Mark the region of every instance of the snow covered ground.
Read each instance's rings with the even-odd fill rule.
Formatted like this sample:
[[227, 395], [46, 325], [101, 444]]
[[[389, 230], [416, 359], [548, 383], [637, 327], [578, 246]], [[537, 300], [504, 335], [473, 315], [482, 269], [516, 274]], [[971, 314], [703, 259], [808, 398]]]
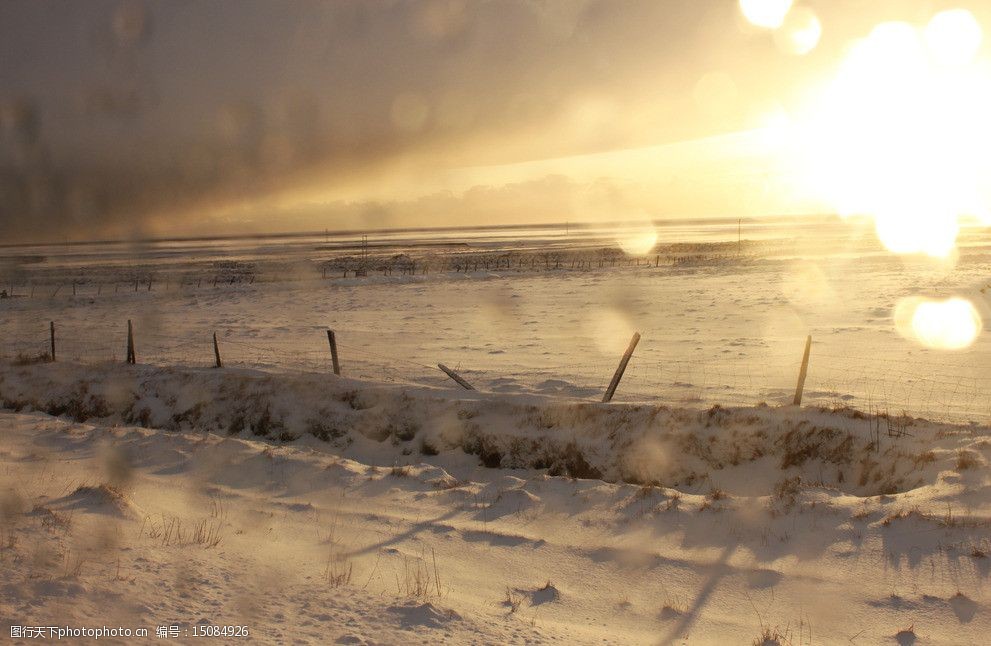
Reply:
[[145, 366], [38, 364], [0, 367], [0, 395], [8, 412], [0, 414], [1, 570], [0, 593], [4, 635], [10, 625], [155, 627], [176, 625], [185, 636], [204, 624], [245, 626], [260, 643], [747, 643], [776, 635], [779, 644], [980, 644], [991, 629], [989, 427], [947, 425], [906, 418], [879, 419], [848, 409], [755, 407], [698, 409], [568, 403], [552, 398], [450, 393], [433, 389], [369, 384], [317, 374], [282, 375], [246, 370], [164, 370]]
[[[967, 296], [989, 322], [991, 315], [986, 289], [991, 271], [991, 239], [982, 231], [966, 231], [958, 259], [948, 264], [894, 256], [878, 248], [871, 229], [821, 223], [746, 243], [741, 257], [726, 253], [718, 240], [688, 246], [702, 255], [681, 251], [676, 238], [658, 240], [657, 252], [599, 265], [602, 239], [569, 241], [551, 237], [512, 246], [502, 237], [478, 239], [468, 250], [432, 258], [438, 268], [428, 273], [321, 277], [321, 267], [344, 252], [325, 249], [321, 241], [288, 245], [281, 255], [275, 242], [248, 249], [175, 243], [157, 249], [46, 247], [7, 251], [7, 270], [0, 264], [0, 285], [8, 283], [17, 297], [0, 301], [0, 355], [10, 358], [47, 352], [50, 320], [56, 322], [59, 356], [80, 361], [123, 360], [127, 319], [134, 320], [139, 361], [161, 365], [205, 366], [213, 363], [212, 333], [217, 332], [226, 365], [277, 371], [330, 370], [325, 329], [336, 329], [345, 375], [374, 381], [455, 387], [435, 366], [439, 362], [457, 369], [478, 388], [491, 392], [540, 394], [587, 400], [598, 400], [634, 330], [643, 335], [616, 399], [694, 406], [776, 404], [792, 400], [806, 334], [814, 337], [805, 398], [809, 402], [962, 422], [991, 418], [991, 381], [984, 369], [991, 357], [991, 335], [982, 335], [964, 352], [929, 350], [898, 334], [892, 321], [897, 302], [910, 296]], [[564, 254], [560, 268], [544, 269], [544, 247]], [[514, 254], [506, 266], [484, 265], [494, 250]], [[483, 258], [467, 272], [453, 268], [461, 258]], [[235, 274], [233, 263], [251, 274]]]
[[[990, 630], [991, 500], [988, 495], [991, 337], [982, 333], [966, 351], [926, 350], [895, 332], [893, 309], [903, 297], [965, 295], [991, 321], [987, 295], [991, 238], [966, 231], [958, 258], [943, 264], [892, 256], [878, 249], [869, 230], [805, 227], [784, 235], [772, 226], [733, 252], [725, 223], [709, 232], [683, 231], [644, 255], [615, 258], [616, 243], [597, 237], [501, 231], [437, 258], [427, 274], [322, 275], [344, 250], [317, 240], [266, 241], [249, 250], [220, 242], [5, 249], [0, 260], [0, 326], [0, 545], [0, 635], [16, 626], [125, 627], [177, 627], [182, 639], [207, 624], [242, 626], [260, 643], [625, 643], [932, 644], [980, 644]], [[612, 405], [597, 403], [634, 329], [643, 335]], [[806, 334], [814, 338], [803, 409], [790, 406]], [[344, 377], [332, 375], [325, 329], [336, 329]], [[449, 235], [393, 241], [422, 263], [417, 244], [450, 243]], [[127, 319], [135, 325], [138, 366], [123, 365]], [[453, 367], [479, 389], [464, 392], [436, 368], [438, 361]], [[57, 362], [39, 361], [49, 349], [49, 320], [56, 323]], [[225, 367], [213, 369], [215, 331]]]

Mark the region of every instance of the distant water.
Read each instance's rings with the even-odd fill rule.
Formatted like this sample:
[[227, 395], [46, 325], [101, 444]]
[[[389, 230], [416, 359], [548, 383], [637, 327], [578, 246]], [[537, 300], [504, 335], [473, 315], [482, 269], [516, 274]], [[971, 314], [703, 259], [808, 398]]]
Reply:
[[[199, 261], [232, 260], [292, 260], [361, 252], [375, 253], [467, 251], [614, 246], [620, 238], [652, 231], [656, 233], [658, 246], [690, 243], [709, 244], [742, 241], [762, 243], [762, 248], [778, 247], [776, 255], [793, 248], [799, 254], [881, 252], [869, 221], [861, 220], [846, 221], [834, 216], [779, 216], [756, 218], [719, 218], [662, 220], [632, 223], [562, 223], [534, 225], [334, 232], [314, 232], [208, 238], [95, 242], [37, 245], [0, 246], [0, 269], [21, 266], [50, 269], [59, 267], [114, 266], [131, 264], [152, 265], [172, 265], [195, 259]], [[960, 240], [961, 247], [991, 247], [991, 239], [986, 228], [963, 228]]]

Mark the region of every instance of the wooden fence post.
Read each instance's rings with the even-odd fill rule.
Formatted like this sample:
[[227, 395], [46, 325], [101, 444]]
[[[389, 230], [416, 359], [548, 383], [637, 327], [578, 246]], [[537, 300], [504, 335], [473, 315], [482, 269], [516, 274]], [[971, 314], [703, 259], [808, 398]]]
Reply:
[[215, 368], [222, 368], [223, 366], [219, 349], [218, 339], [215, 331], [213, 334], [213, 343], [215, 355]]
[[793, 405], [797, 406], [801, 405], [805, 381], [807, 374], [812, 339], [811, 335], [808, 335], [805, 346], [804, 353], [793, 403]]
[[50, 361], [54, 362], [56, 359], [55, 327], [54, 321], [50, 321]]
[[641, 337], [639, 333], [635, 332], [618, 366], [602, 400], [604, 402], [610, 402], [630, 360], [633, 353]]
[[134, 346], [134, 339], [132, 321], [128, 319], [127, 356], [127, 364], [136, 364], [136, 358]]
[[336, 341], [336, 336], [333, 330], [328, 329], [327, 333], [331, 354], [334, 374], [339, 376], [341, 374], [338, 351]]
[[475, 390], [475, 388], [454, 371], [442, 364], [438, 363], [438, 368], [447, 374], [452, 379], [465, 389], [468, 390]]

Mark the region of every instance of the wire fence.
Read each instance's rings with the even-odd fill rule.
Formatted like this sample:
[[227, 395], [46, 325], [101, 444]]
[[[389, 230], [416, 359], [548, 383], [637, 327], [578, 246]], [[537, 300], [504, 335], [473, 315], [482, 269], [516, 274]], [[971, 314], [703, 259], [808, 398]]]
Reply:
[[[980, 369], [991, 357], [958, 355], [964, 362], [941, 361], [923, 357], [912, 360], [874, 356], [862, 351], [839, 351], [827, 342], [814, 342], [802, 403], [830, 407], [849, 406], [868, 412], [910, 415], [943, 421], [970, 422], [991, 418], [991, 376]], [[494, 360], [482, 349], [462, 347], [439, 356], [426, 356], [426, 350], [408, 346], [383, 348], [370, 333], [352, 333], [337, 331], [337, 342], [344, 376], [361, 380], [442, 388], [459, 388], [436, 364], [446, 362], [478, 390], [506, 394], [537, 394], [570, 400], [599, 401], [621, 358], [591, 353], [572, 363], [541, 363], [536, 356], [521, 357], [501, 354]], [[673, 345], [644, 338], [624, 374], [614, 401], [655, 403], [690, 406], [776, 404], [792, 403], [803, 351], [753, 347], [731, 356], [665, 356]], [[333, 365], [326, 334], [274, 334], [261, 338], [258, 332], [228, 330], [217, 337], [224, 367], [253, 369], [279, 373], [333, 373]], [[135, 326], [136, 363], [166, 367], [215, 368], [212, 331], [144, 330]], [[126, 361], [126, 330], [95, 330], [82, 327], [64, 328], [55, 323], [55, 360], [86, 364]], [[47, 324], [36, 332], [2, 339], [0, 360], [24, 363], [48, 360], [52, 344]]]

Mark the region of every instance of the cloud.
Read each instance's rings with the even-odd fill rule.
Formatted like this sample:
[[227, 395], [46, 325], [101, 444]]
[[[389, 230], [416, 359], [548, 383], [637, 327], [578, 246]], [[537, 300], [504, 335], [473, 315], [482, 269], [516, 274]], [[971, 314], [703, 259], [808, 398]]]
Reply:
[[[397, 163], [435, 169], [461, 165], [515, 162], [661, 141], [739, 126], [733, 114], [715, 121], [692, 106], [692, 86], [713, 66], [712, 49], [759, 55], [764, 46], [737, 30], [733, 3], [687, 0], [659, 3], [652, 0], [502, 0], [497, 2], [449, 0], [349, 2], [227, 0], [208, 3], [98, 0], [72, 4], [44, 1], [0, 5], [0, 214], [4, 241], [179, 234], [210, 212], [278, 194], [318, 187], [329, 195], [366, 177], [387, 174]], [[736, 80], [738, 100], [751, 98], [746, 80]]]

